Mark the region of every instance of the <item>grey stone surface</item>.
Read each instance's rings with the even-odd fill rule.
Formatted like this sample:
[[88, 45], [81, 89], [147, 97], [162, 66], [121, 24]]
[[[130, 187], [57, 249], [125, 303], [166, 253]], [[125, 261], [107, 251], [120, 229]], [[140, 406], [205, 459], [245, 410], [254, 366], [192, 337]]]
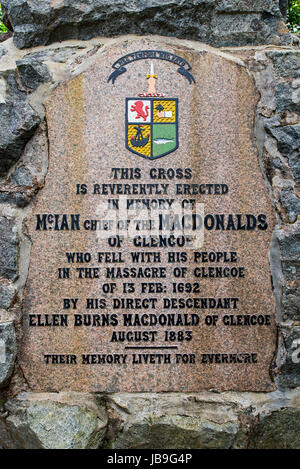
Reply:
[[30, 197], [29, 197], [25, 194], [21, 192], [4, 192], [0, 194], [0, 204], [8, 204], [22, 208], [24, 208], [30, 201]]
[[0, 288], [0, 308], [7, 309], [10, 307], [14, 298], [16, 293], [16, 288], [12, 285], [1, 285]]
[[[262, 166], [272, 189], [273, 200], [282, 224], [295, 224], [300, 213], [299, 185], [300, 179], [300, 161], [299, 157], [300, 145], [300, 113], [299, 49], [289, 50], [280, 48], [270, 51], [255, 51], [254, 60], [250, 59], [247, 64], [255, 79], [256, 85], [261, 95], [260, 101], [257, 110], [259, 118], [257, 122], [256, 133], [257, 142], [260, 149]], [[299, 285], [291, 282], [299, 282], [299, 275], [295, 276], [300, 268], [293, 258], [281, 261], [284, 277], [279, 279], [277, 301], [281, 306], [281, 321], [296, 320], [299, 316], [296, 306]]]
[[288, 0], [279, 0], [279, 5], [281, 13], [283, 16], [285, 18], [287, 14]]
[[[62, 46], [55, 49], [47, 49], [27, 54], [25, 54], [23, 60], [19, 62], [24, 62], [29, 64], [33, 63], [34, 64], [36, 63], [46, 65], [42, 63], [47, 60], [51, 60], [58, 63], [62, 63], [66, 62], [69, 58], [77, 52], [83, 47], [78, 45], [73, 47]], [[45, 70], [47, 81], [45, 78], [44, 82], [48, 81], [48, 79], [51, 78], [48, 70], [49, 69]], [[48, 73], [49, 78], [47, 77], [47, 73]]]
[[[122, 34], [156, 34], [201, 40], [212, 44], [233, 45], [238, 45], [272, 43], [286, 43], [292, 41], [289, 34], [279, 32], [282, 19], [278, 0], [256, 0], [250, 3], [244, 0], [192, 0], [155, 0], [133, 0], [129, 2], [122, 0], [111, 2], [107, 0], [88, 0], [84, 2], [76, 0], [55, 1], [3, 0], [4, 10], [14, 30], [14, 40], [19, 49], [74, 38], [86, 40], [96, 36], [112, 36]], [[223, 33], [220, 39], [218, 29], [224, 23]]]
[[25, 86], [29, 89], [34, 90], [40, 85], [51, 80], [51, 77], [47, 66], [43, 63], [31, 57], [28, 57], [23, 59], [16, 62], [18, 71], [22, 81]]
[[0, 277], [4, 277], [13, 280], [17, 278], [18, 274], [17, 270], [18, 248], [18, 237], [16, 233], [15, 224], [14, 219], [5, 217], [0, 217]]
[[243, 12], [266, 12], [278, 14], [278, 7], [277, 3], [272, 0], [252, 0], [250, 3], [249, 0], [220, 0], [216, 2], [216, 11]]
[[22, 153], [27, 142], [32, 136], [40, 121], [38, 114], [34, 110], [26, 101], [27, 95], [24, 91], [20, 91], [14, 72], [6, 72], [1, 75], [6, 81], [6, 93], [4, 101], [0, 106], [0, 119], [1, 123], [0, 130], [0, 176], [4, 176], [12, 165], [18, 160]]
[[285, 350], [285, 354], [280, 367], [278, 378], [278, 383], [281, 388], [295, 388], [300, 386], [300, 327], [282, 327], [282, 333], [284, 344]]
[[297, 219], [298, 215], [300, 215], [300, 200], [295, 194], [292, 188], [291, 187], [284, 189], [281, 191], [281, 195], [280, 200], [288, 215], [289, 221], [290, 223], [294, 223]]
[[290, 125], [279, 127], [269, 126], [270, 133], [275, 137], [277, 141], [278, 149], [284, 156], [288, 156], [294, 151], [298, 151], [300, 144], [299, 140], [300, 134], [300, 124], [296, 125]]
[[8, 381], [12, 374], [14, 367], [15, 360], [17, 352], [17, 347], [15, 331], [14, 326], [12, 322], [8, 322], [6, 323], [0, 324], [0, 389], [7, 385]]
[[276, 92], [277, 108], [278, 112], [282, 112], [287, 111], [298, 113], [300, 114], [300, 82], [299, 87], [295, 90], [291, 85], [291, 83], [278, 83], [276, 87]]
[[48, 167], [48, 144], [46, 127], [46, 123], [42, 122], [35, 133], [33, 137], [27, 145], [22, 156], [22, 163], [15, 171], [12, 176], [20, 185], [31, 185], [33, 178], [40, 188], [43, 184], [45, 175], [46, 175]]
[[54, 62], [63, 63], [67, 61], [75, 52], [74, 48], [69, 48], [67, 47], [57, 51], [54, 51], [52, 58], [52, 59]]
[[195, 394], [177, 393], [156, 393], [97, 395], [71, 392], [38, 394], [32, 393], [22, 393], [2, 404], [0, 411], [0, 446], [5, 449], [92, 449], [97, 448], [110, 449], [206, 449], [215, 448], [219, 449], [258, 448], [297, 448], [299, 444], [299, 395], [296, 389], [271, 393], [215, 393], [207, 392]]
[[137, 396], [125, 395], [112, 395], [108, 401], [109, 427], [106, 438], [108, 447], [114, 449], [205, 449], [220, 448], [227, 449], [245, 440], [245, 436], [233, 403], [209, 402], [186, 395], [178, 394], [163, 396], [143, 395]]
[[283, 166], [281, 160], [279, 158], [275, 158], [272, 162], [274, 168], [279, 169], [283, 169]]
[[10, 181], [14, 184], [24, 186], [31, 186], [33, 185], [33, 181], [32, 176], [30, 172], [25, 166], [20, 166], [14, 173]]
[[[300, 321], [300, 285], [295, 287], [284, 287], [282, 294], [282, 305], [284, 313], [283, 314], [283, 320], [287, 320]], [[298, 284], [300, 279], [298, 274]]]
[[27, 206], [30, 202], [30, 197], [26, 196], [26, 194], [22, 193], [16, 193], [15, 197], [15, 201], [16, 205], [20, 208], [23, 208]]
[[294, 282], [300, 279], [300, 261], [296, 258], [292, 259], [294, 260], [287, 260], [283, 262], [282, 267], [283, 272], [285, 277], [288, 282]]
[[234, 15], [220, 14], [215, 16], [212, 22], [212, 29], [214, 36], [214, 44], [217, 46], [229, 46], [233, 44], [236, 45], [239, 43], [250, 44], [256, 41], [263, 44], [266, 33], [266, 27], [261, 17], [258, 13], [254, 13], [251, 15], [243, 13], [235, 13]]
[[[95, 48], [95, 46], [86, 41], [71, 40], [66, 42], [65, 46], [63, 42], [52, 46], [52, 48], [47, 48], [27, 53], [24, 51], [25, 53], [22, 58], [17, 61], [18, 72], [22, 81], [27, 88], [29, 92], [33, 91], [40, 85], [46, 83], [51, 83], [56, 80], [49, 69], [49, 64], [57, 72], [59, 69], [56, 64], [65, 64], [68, 60], [74, 58], [75, 55], [77, 59], [81, 52], [89, 54], [92, 48]], [[73, 45], [68, 46], [70, 43]]]
[[281, 230], [280, 235], [279, 244], [280, 242], [281, 255], [284, 262], [288, 261], [292, 262], [293, 261], [300, 261], [300, 234], [299, 227], [300, 229], [299, 223], [292, 227], [286, 230]]
[[273, 60], [274, 68], [276, 73], [279, 77], [288, 78], [296, 78], [300, 76], [300, 50], [291, 51], [283, 50], [281, 51], [279, 50], [271, 51], [266, 54]]
[[232, 447], [239, 430], [239, 424], [236, 422], [229, 422], [222, 424], [218, 424], [204, 419], [200, 417], [179, 416], [171, 416], [155, 417], [147, 419], [145, 421], [133, 423], [124, 430], [111, 444], [111, 448], [116, 449], [185, 449], [227, 449]]
[[296, 182], [300, 183], [300, 161], [299, 157], [300, 143], [300, 124], [291, 125], [279, 126], [268, 125], [267, 127], [272, 136], [276, 139], [279, 152], [284, 156], [288, 158], [289, 165], [293, 173]]
[[280, 250], [281, 265], [283, 277], [282, 280], [281, 309], [281, 321], [289, 321], [300, 322], [300, 223], [298, 222], [285, 229], [277, 230]]
[[[216, 394], [212, 393], [186, 394], [114, 394], [108, 397], [107, 407], [109, 420], [105, 447], [116, 449], [131, 449], [135, 448], [164, 449], [208, 449], [215, 448], [219, 449], [256, 447], [256, 445], [268, 444], [275, 450], [278, 439], [273, 436], [273, 440], [268, 440], [268, 434], [272, 429], [270, 422], [274, 421], [274, 429], [278, 430], [277, 425], [277, 412], [282, 412], [282, 424], [284, 429], [288, 421], [284, 418], [285, 412], [291, 416], [291, 423], [299, 411], [299, 402], [297, 398], [297, 390], [289, 391], [263, 394], [257, 393], [226, 393]], [[289, 431], [281, 443], [292, 448], [297, 442], [298, 425], [294, 430]], [[264, 419], [267, 414], [268, 418]]]
[[27, 399], [25, 394], [4, 404], [8, 414], [8, 418], [0, 417], [0, 439], [2, 446], [6, 449], [96, 449], [100, 447], [104, 436], [107, 422], [105, 411], [101, 406], [91, 405], [92, 397], [87, 395], [76, 397], [72, 399], [62, 399], [57, 395], [37, 395]]
[[0, 193], [0, 204], [8, 204], [13, 207], [16, 206], [22, 208], [28, 205], [29, 203], [35, 195], [37, 190], [43, 186], [44, 181], [48, 166], [48, 143], [45, 123], [43, 121], [35, 132], [35, 134], [27, 144], [22, 155], [22, 161], [14, 169], [6, 180], [6, 184]]
[[12, 37], [13, 33], [12, 32], [8, 32], [6, 33], [1, 33], [0, 36], [0, 43], [5, 41], [11, 37]]
[[260, 416], [259, 423], [252, 434], [250, 441], [250, 449], [300, 449], [300, 408], [293, 408], [289, 409], [282, 409], [269, 414]]
[[6, 54], [6, 49], [4, 48], [6, 47], [0, 46], [0, 58]]

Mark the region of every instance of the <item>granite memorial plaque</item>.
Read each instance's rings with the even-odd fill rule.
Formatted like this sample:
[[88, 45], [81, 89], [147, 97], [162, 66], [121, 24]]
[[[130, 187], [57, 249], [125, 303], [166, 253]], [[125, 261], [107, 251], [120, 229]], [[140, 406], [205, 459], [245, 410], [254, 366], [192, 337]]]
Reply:
[[259, 97], [252, 80], [241, 62], [230, 59], [224, 54], [161, 43], [145, 38], [103, 48], [91, 68], [55, 89], [46, 105], [50, 155], [49, 168], [44, 188], [38, 193], [23, 226], [32, 244], [28, 278], [25, 291], [23, 336], [20, 356], [24, 376], [33, 391], [59, 391], [69, 389], [76, 391], [111, 392], [199, 391], [203, 390], [270, 391], [274, 389], [269, 372], [276, 348], [275, 309], [268, 256], [275, 219], [268, 188], [260, 167], [254, 135], [255, 109]]

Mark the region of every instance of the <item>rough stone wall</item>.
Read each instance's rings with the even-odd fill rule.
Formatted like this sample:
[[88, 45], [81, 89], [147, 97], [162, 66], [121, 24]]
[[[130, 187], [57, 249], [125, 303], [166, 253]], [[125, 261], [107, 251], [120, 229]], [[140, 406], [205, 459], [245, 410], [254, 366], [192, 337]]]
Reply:
[[115, 36], [121, 34], [134, 34], [145, 35], [154, 34], [199, 40], [217, 46], [237, 46], [253, 44], [289, 44], [290, 36], [282, 18], [286, 6], [283, 0], [279, 6], [279, 0], [223, 0], [133, 0], [129, 2], [124, 0], [85, 0], [84, 2], [76, 0], [5, 0], [2, 2], [7, 20], [14, 30], [14, 40], [17, 47], [22, 48], [47, 44], [68, 39], [90, 39], [97, 36]]
[[[160, 2], [163, 6], [157, 13], [165, 15], [169, 8], [189, 6], [211, 14], [213, 18], [222, 16], [223, 31], [232, 31], [229, 27], [234, 12], [238, 34], [228, 33], [227, 38], [218, 43], [201, 31], [201, 22], [196, 21], [197, 28], [186, 30], [184, 21], [177, 21], [177, 30], [149, 29], [146, 22], [140, 30], [127, 30], [131, 13], [123, 13], [128, 20], [121, 32], [148, 33], [161, 33], [199, 39], [221, 46], [215, 53], [238, 57], [254, 79], [261, 98], [258, 104], [255, 132], [261, 167], [277, 213], [277, 223], [270, 252], [273, 285], [277, 308], [278, 332], [278, 352], [270, 373], [278, 390], [271, 393], [209, 393], [187, 394], [179, 393], [157, 394], [83, 394], [79, 393], [33, 394], [25, 381], [18, 359], [18, 342], [22, 333], [22, 296], [28, 269], [30, 245], [24, 221], [29, 204], [43, 186], [48, 166], [48, 150], [47, 127], [43, 103], [58, 84], [75, 76], [91, 66], [104, 49], [116, 41], [129, 40], [133, 37], [106, 38], [90, 36], [107, 33], [105, 22], [101, 23], [101, 4], [110, 10], [112, 22], [116, 7], [125, 9], [125, 2], [104, 2], [85, 2], [87, 11], [78, 16], [77, 2], [59, 1], [51, 2], [13, 0], [4, 2], [8, 16], [14, 28], [14, 38], [0, 44], [0, 319], [0, 447], [6, 448], [77, 448], [300, 448], [300, 220], [300, 162], [299, 157], [300, 135], [300, 48], [287, 33], [273, 35], [281, 20], [277, 1], [251, 1], [252, 8], [249, 12], [249, 2], [235, 1]], [[242, 15], [246, 18], [245, 29], [253, 15], [267, 15], [263, 31], [270, 24], [275, 27], [269, 35], [251, 30], [244, 34], [239, 21]], [[78, 36], [79, 27], [66, 27], [67, 21], [73, 24], [75, 16], [79, 22], [90, 25], [89, 32], [83, 27], [84, 41], [67, 39]], [[207, 45], [186, 40], [179, 43], [206, 50]], [[165, 24], [169, 16], [158, 16], [159, 20], [150, 24]], [[140, 8], [151, 7], [151, 1], [139, 2]], [[6, 351], [6, 360], [1, 359], [4, 344]], [[159, 38], [167, 47], [168, 38]], [[186, 15], [188, 25], [193, 24]]]
[[300, 211], [299, 197], [300, 169], [299, 151], [300, 147], [300, 52], [299, 48], [292, 51], [286, 50], [257, 51], [254, 56], [254, 60], [250, 59], [249, 64], [249, 70], [254, 75], [261, 97], [257, 112], [257, 140], [260, 152], [261, 164], [271, 191], [273, 201], [277, 214], [277, 226], [274, 232], [273, 244], [270, 254], [270, 260], [273, 277], [274, 293], [276, 298], [279, 341], [278, 355], [272, 371], [276, 384], [280, 390], [300, 387], [300, 363], [296, 363], [299, 357], [300, 331], [300, 278], [299, 274], [300, 248], [300, 222], [298, 218]]

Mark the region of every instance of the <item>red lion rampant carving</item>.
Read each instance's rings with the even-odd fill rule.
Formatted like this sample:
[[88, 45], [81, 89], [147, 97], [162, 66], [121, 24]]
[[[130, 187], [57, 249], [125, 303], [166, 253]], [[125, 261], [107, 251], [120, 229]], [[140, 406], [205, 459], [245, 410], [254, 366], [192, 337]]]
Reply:
[[131, 107], [131, 111], [137, 113], [136, 118], [136, 119], [143, 118], [143, 119], [145, 122], [149, 114], [149, 106], [145, 106], [145, 110], [143, 109], [144, 105], [143, 101], [136, 101]]

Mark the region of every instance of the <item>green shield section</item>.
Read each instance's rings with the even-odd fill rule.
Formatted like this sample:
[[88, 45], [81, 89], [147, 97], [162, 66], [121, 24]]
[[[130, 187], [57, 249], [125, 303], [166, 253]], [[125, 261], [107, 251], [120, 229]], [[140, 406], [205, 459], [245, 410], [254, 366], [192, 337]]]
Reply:
[[173, 151], [178, 147], [177, 134], [177, 124], [162, 124], [158, 123], [152, 125], [152, 157], [157, 157], [162, 156], [169, 153]]

